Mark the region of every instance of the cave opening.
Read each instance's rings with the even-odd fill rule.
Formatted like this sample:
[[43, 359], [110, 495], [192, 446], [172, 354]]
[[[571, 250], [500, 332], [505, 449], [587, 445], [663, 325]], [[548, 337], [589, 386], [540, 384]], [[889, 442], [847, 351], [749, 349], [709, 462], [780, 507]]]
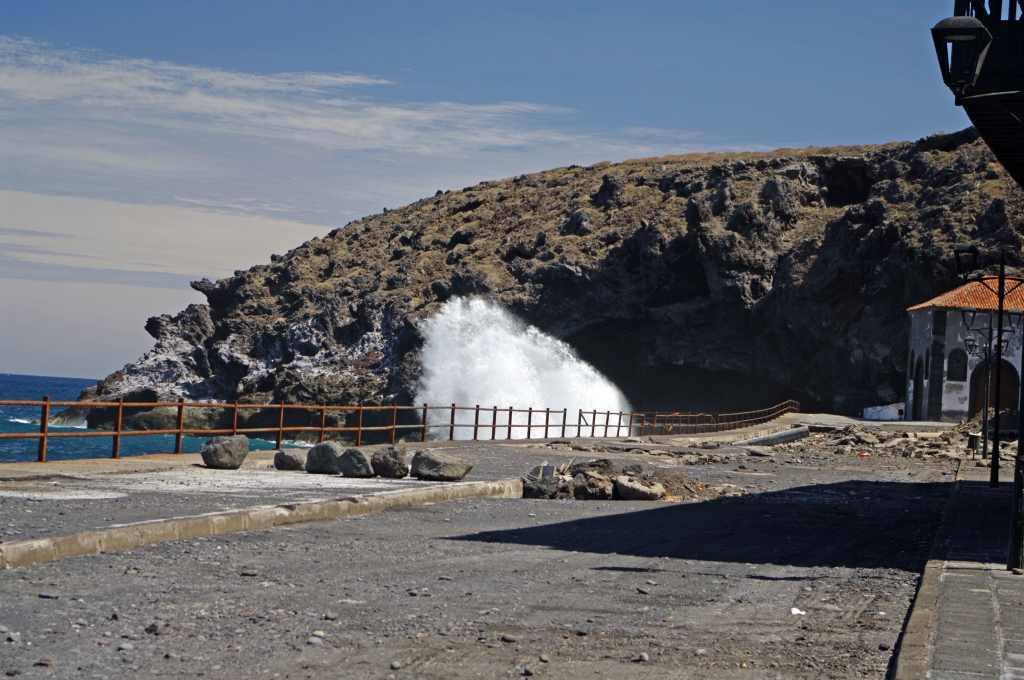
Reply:
[[628, 322], [602, 322], [587, 327], [565, 338], [581, 358], [599, 370], [620, 388], [636, 411], [723, 413], [763, 409], [791, 399], [800, 402], [802, 413], [825, 412], [825, 406], [802, 391], [767, 379], [727, 370], [710, 370], [696, 366], [650, 361], [649, 339], [653, 334], [649, 327]]

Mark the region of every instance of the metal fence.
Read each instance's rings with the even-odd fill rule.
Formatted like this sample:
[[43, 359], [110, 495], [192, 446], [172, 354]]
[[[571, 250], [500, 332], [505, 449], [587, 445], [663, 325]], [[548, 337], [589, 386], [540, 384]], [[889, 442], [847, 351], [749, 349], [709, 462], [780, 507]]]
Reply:
[[[209, 402], [126, 402], [122, 399], [110, 402], [51, 401], [47, 396], [40, 401], [0, 400], [0, 406], [41, 407], [39, 433], [0, 433], [0, 439], [38, 439], [38, 461], [45, 462], [49, 438], [112, 437], [111, 458], [119, 458], [121, 437], [175, 434], [175, 453], [182, 453], [182, 440], [185, 435], [273, 434], [280, 449], [286, 432], [305, 432], [316, 435], [318, 442], [323, 442], [330, 433], [349, 433], [359, 447], [366, 433], [381, 432], [390, 443], [411, 434], [423, 442], [440, 429], [440, 439], [500, 440], [523, 439], [549, 439], [553, 437], [608, 437], [715, 433], [768, 422], [786, 413], [800, 411], [797, 401], [787, 401], [770, 408], [753, 411], [721, 414], [644, 412], [578, 411], [573, 423], [567, 410], [451, 406], [337, 406], [331, 405], [215, 403]], [[50, 432], [50, 410], [54, 407], [114, 410], [112, 430]], [[125, 408], [133, 409], [174, 408], [177, 413], [176, 427], [169, 429], [123, 429]], [[185, 411], [191, 408], [230, 410], [231, 428], [185, 428]], [[239, 413], [243, 410], [269, 410], [276, 414], [276, 427], [239, 427]], [[306, 411], [312, 422], [304, 425], [285, 425], [287, 411]], [[328, 413], [354, 419], [354, 425], [328, 426]], [[378, 425], [363, 424], [367, 413], [373, 421], [390, 420], [390, 424]], [[399, 413], [417, 422], [401, 423]]]

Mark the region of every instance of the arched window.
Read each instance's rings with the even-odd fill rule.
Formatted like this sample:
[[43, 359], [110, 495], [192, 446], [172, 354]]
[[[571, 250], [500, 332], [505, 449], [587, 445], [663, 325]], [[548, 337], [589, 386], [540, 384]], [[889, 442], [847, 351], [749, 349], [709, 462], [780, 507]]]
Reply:
[[966, 352], [961, 349], [954, 349], [949, 353], [947, 363], [947, 381], [965, 382], [967, 379], [967, 373], [968, 357]]

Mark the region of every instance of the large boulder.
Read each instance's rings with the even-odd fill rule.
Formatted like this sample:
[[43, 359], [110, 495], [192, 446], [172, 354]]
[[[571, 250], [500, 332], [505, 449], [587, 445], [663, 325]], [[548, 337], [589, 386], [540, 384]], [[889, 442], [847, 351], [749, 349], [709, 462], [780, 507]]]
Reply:
[[283, 449], [276, 452], [274, 458], [274, 465], [276, 469], [292, 471], [297, 470], [303, 470], [306, 463], [308, 450], [299, 448]]
[[344, 448], [335, 442], [323, 442], [311, 448], [307, 455], [305, 463], [305, 470], [310, 473], [329, 474], [340, 474], [341, 470], [339, 463], [341, 457], [344, 452]]
[[613, 482], [609, 479], [599, 474], [591, 472], [583, 472], [574, 477], [573, 497], [577, 500], [611, 500], [613, 497]]
[[581, 473], [592, 472], [608, 478], [614, 478], [622, 473], [622, 467], [611, 460], [607, 459], [597, 459], [584, 462], [574, 463], [568, 470], [568, 474], [574, 478]]
[[403, 478], [409, 474], [409, 465], [406, 459], [404, 452], [393, 445], [375, 452], [372, 457], [371, 462], [374, 473], [385, 478], [399, 479]]
[[431, 452], [417, 451], [412, 459], [411, 472], [412, 476], [422, 480], [435, 481], [457, 481], [463, 479], [473, 467], [471, 463], [454, 455], [438, 452]]
[[236, 435], [234, 436], [220, 436], [209, 439], [202, 445], [200, 453], [204, 463], [208, 468], [221, 469], [237, 469], [241, 466], [249, 451], [249, 439], [244, 435]]
[[615, 493], [621, 500], [634, 501], [659, 500], [665, 496], [665, 490], [661, 483], [643, 480], [639, 478], [630, 476], [620, 476], [615, 479]]
[[360, 448], [351, 447], [344, 450], [338, 460], [338, 466], [342, 475], [346, 477], [365, 478], [375, 477], [375, 473], [372, 464], [370, 455]]

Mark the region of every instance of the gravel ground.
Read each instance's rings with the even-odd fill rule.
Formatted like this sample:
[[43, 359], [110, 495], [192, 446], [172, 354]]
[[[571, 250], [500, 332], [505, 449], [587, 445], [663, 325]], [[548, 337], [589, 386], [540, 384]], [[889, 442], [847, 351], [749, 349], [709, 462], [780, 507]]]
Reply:
[[[551, 678], [616, 677], [749, 677], [884, 677], [949, 492], [957, 461], [936, 455], [859, 457], [804, 443], [806, 449], [775, 447], [764, 457], [729, 448], [682, 453], [699, 461], [679, 468], [727, 494], [702, 503], [475, 500], [397, 509], [369, 516], [148, 546], [137, 550], [51, 562], [0, 573], [0, 641], [0, 671], [32, 677], [127, 678], [165, 676], [331, 678], [487, 678], [532, 675]], [[519, 448], [480, 452], [480, 475], [515, 476], [541, 461], [614, 454]], [[667, 468], [685, 459], [678, 456], [620, 456]]]

